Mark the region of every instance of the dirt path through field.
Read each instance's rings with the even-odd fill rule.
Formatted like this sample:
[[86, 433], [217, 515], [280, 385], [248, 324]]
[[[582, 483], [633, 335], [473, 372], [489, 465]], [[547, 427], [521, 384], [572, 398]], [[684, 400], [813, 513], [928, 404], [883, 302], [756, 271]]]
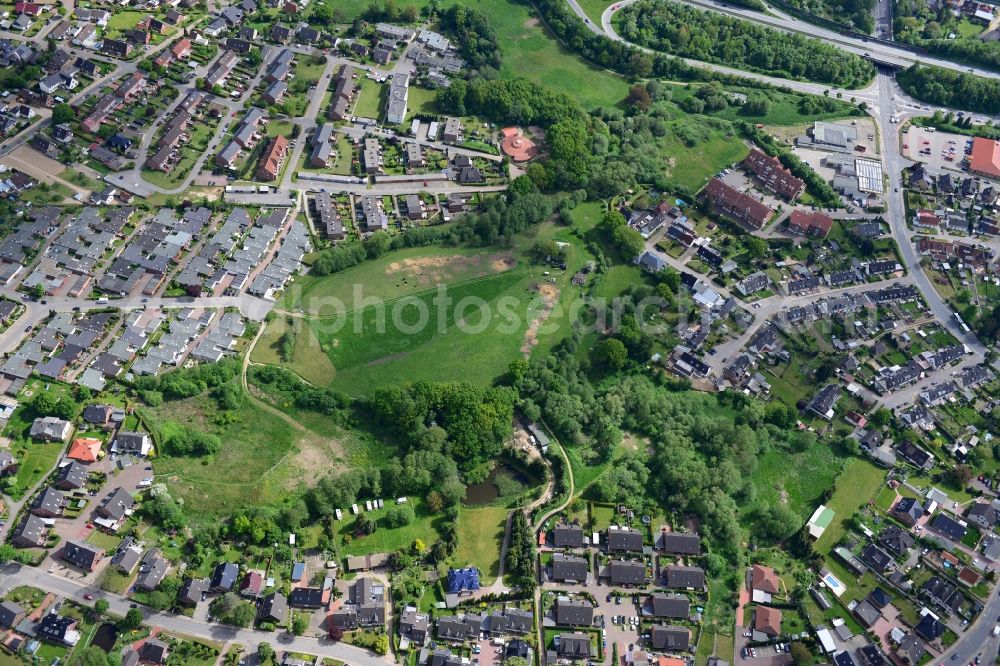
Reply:
[[531, 351], [538, 343], [538, 333], [542, 325], [551, 313], [558, 301], [560, 293], [558, 288], [554, 284], [548, 283], [542, 283], [534, 286], [538, 292], [542, 303], [542, 307], [539, 313], [530, 323], [525, 333], [525, 339], [520, 349], [521, 352], [526, 356], [530, 355]]

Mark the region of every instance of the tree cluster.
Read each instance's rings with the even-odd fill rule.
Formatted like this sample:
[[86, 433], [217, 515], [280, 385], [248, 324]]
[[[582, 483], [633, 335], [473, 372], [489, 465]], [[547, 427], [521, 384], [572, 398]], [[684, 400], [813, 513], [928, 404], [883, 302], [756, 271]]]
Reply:
[[377, 389], [368, 397], [366, 405], [378, 422], [393, 431], [406, 452], [431, 451], [443, 453], [455, 461], [459, 469], [472, 478], [484, 478], [486, 465], [500, 454], [504, 443], [511, 433], [511, 425], [515, 395], [508, 389], [495, 387], [483, 388], [468, 383], [418, 382], [408, 387], [388, 386]]
[[524, 512], [520, 510], [515, 510], [512, 518], [510, 540], [507, 551], [506, 566], [506, 572], [510, 574], [518, 587], [522, 589], [533, 589], [535, 582], [535, 544], [534, 533]]
[[159, 392], [165, 399], [171, 400], [194, 397], [235, 379], [241, 371], [240, 362], [235, 359], [227, 359], [214, 363], [197, 365], [190, 368], [179, 369], [157, 376], [146, 376], [137, 378], [133, 384], [137, 391]]
[[870, 80], [875, 73], [872, 65], [860, 57], [815, 39], [776, 30], [741, 19], [698, 9], [672, 1], [642, 0], [621, 10], [621, 34], [631, 41], [665, 53], [795, 79], [803, 79], [847, 86], [857, 86]]
[[909, 68], [898, 72], [895, 79], [906, 93], [927, 103], [964, 109], [978, 113], [997, 114], [1000, 110], [1000, 80], [984, 78], [971, 74], [938, 67], [915, 64]]
[[338, 423], [346, 418], [346, 413], [352, 403], [350, 397], [340, 392], [307, 384], [290, 371], [273, 366], [251, 366], [248, 371], [250, 381], [272, 395], [279, 395], [299, 409], [321, 413], [325, 415], [337, 417]]
[[537, 125], [547, 127], [564, 120], [572, 119], [583, 120], [586, 114], [577, 101], [568, 95], [556, 92], [523, 78], [501, 79], [478, 77], [468, 81], [458, 79], [446, 88], [439, 89], [436, 99], [439, 106], [444, 112], [456, 115], [476, 115], [501, 124]]
[[196, 457], [215, 454], [221, 447], [221, 440], [217, 435], [205, 432], [189, 426], [170, 424], [175, 426], [168, 429], [162, 441], [167, 452], [175, 456], [192, 456]]
[[487, 66], [496, 69], [500, 69], [501, 53], [496, 34], [487, 15], [477, 9], [458, 4], [454, 4], [440, 15], [442, 27], [456, 37], [463, 58], [470, 67], [477, 68]]

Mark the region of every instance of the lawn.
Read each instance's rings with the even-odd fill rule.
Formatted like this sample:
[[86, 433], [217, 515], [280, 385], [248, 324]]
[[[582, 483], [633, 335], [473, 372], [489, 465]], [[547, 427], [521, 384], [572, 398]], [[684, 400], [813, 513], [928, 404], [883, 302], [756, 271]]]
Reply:
[[[164, 452], [153, 462], [156, 474], [169, 482], [172, 493], [183, 499], [186, 512], [201, 519], [213, 520], [219, 515], [230, 515], [236, 508], [274, 503], [305, 490], [306, 485], [316, 482], [328, 471], [338, 464], [341, 453], [337, 441], [325, 441], [311, 434], [298, 433], [288, 422], [274, 416], [247, 399], [239, 409], [220, 417], [215, 401], [204, 395], [194, 398], [165, 402], [162, 406], [144, 411], [144, 420], [152, 425], [158, 449]], [[198, 458], [171, 455], [159, 444], [182, 425], [218, 435], [223, 443], [216, 455]]]
[[[310, 379], [354, 395], [361, 395], [380, 385], [404, 381], [461, 379], [486, 385], [505, 372], [514, 358], [533, 352], [544, 353], [572, 332], [571, 309], [581, 290], [568, 282], [576, 270], [592, 257], [570, 228], [547, 223], [526, 230], [515, 239], [514, 251], [503, 253], [439, 248], [404, 250], [327, 278], [319, 288], [311, 277], [301, 278], [302, 292], [294, 285], [288, 302], [322, 316], [308, 319], [309, 327], [296, 327], [293, 355], [286, 367]], [[529, 262], [528, 250], [536, 240], [564, 241], [570, 247], [566, 271], [551, 272]], [[335, 311], [325, 296], [348, 300], [356, 285], [364, 285], [364, 292], [372, 297], [395, 299], [384, 304], [376, 301], [365, 310], [338, 317], [321, 315]], [[284, 320], [274, 321], [252, 357], [257, 361], [274, 363], [278, 359]], [[439, 296], [434, 285], [449, 285], [445, 293]], [[366, 302], [350, 299], [355, 306]]]
[[108, 552], [114, 552], [122, 542], [122, 538], [112, 535], [107, 534], [101, 530], [95, 529], [88, 538], [87, 542]]
[[579, 4], [594, 25], [601, 26], [601, 17], [605, 9], [613, 3], [611, 0], [579, 0]]
[[48, 443], [33, 442], [26, 445], [26, 453], [16, 453], [20, 463], [15, 478], [17, 482], [7, 493], [17, 499], [34, 486], [53, 469], [59, 457], [65, 449], [64, 445], [60, 443]]
[[504, 0], [483, 0], [475, 6], [488, 15], [497, 34], [503, 56], [501, 73], [504, 78], [524, 77], [541, 84], [555, 91], [567, 94], [581, 102], [587, 108], [616, 105], [626, 96], [629, 84], [624, 78], [600, 68], [592, 66], [558, 43], [529, 6]]
[[356, 116], [378, 119], [381, 114], [381, 100], [383, 85], [364, 76], [361, 80], [360, 90], [354, 111]]
[[[376, 522], [378, 527], [373, 534], [361, 537], [354, 536], [349, 543], [343, 545], [340, 549], [343, 556], [363, 555], [374, 553], [387, 553], [400, 550], [408, 551], [416, 539], [420, 539], [426, 544], [431, 544], [440, 537], [435, 524], [440, 518], [430, 513], [424, 501], [416, 497], [409, 497], [409, 504], [414, 509], [416, 516], [415, 520], [409, 524], [398, 528], [389, 528], [384, 525], [382, 519], [389, 508], [396, 505], [392, 499], [386, 500], [385, 508], [365, 513]], [[354, 520], [345, 518], [338, 526], [341, 534], [353, 534]]]
[[816, 551], [826, 554], [838, 543], [845, 532], [851, 518], [856, 511], [875, 497], [885, 480], [885, 471], [866, 460], [860, 459], [853, 459], [846, 465], [842, 474], [838, 477], [834, 491], [826, 506], [836, 512], [833, 520], [816, 543]]
[[416, 86], [410, 86], [408, 90], [408, 112], [405, 121], [409, 122], [415, 114], [435, 114], [438, 112], [436, 104], [436, 91]]
[[317, 278], [308, 275], [298, 278], [292, 287], [287, 290], [281, 306], [287, 309], [301, 311], [320, 316], [329, 316], [337, 305], [349, 310], [357, 309], [366, 298], [391, 299], [418, 293], [437, 285], [465, 281], [495, 272], [492, 265], [510, 258], [510, 253], [495, 249], [456, 247], [416, 247], [399, 250], [335, 274]]
[[770, 505], [784, 501], [804, 524], [820, 502], [825, 492], [831, 487], [844, 466], [843, 459], [837, 456], [826, 443], [816, 442], [805, 451], [771, 450], [759, 458], [757, 466], [752, 475], [754, 485], [758, 490], [758, 498]]
[[112, 14], [108, 22], [105, 36], [113, 38], [119, 35], [125, 31], [134, 27], [145, 14], [137, 11], [119, 11]]
[[459, 517], [458, 544], [452, 559], [456, 566], [474, 565], [479, 569], [482, 583], [487, 586], [495, 579], [499, 572], [500, 549], [508, 510], [502, 507], [489, 506], [483, 507], [470, 507], [462, 506]]

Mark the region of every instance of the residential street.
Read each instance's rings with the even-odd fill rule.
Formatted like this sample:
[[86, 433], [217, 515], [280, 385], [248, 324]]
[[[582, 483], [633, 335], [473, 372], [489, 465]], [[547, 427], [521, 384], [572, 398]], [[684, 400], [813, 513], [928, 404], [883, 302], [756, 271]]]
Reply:
[[[284, 633], [265, 632], [206, 623], [181, 615], [156, 612], [143, 608], [144, 619], [150, 625], [191, 637], [223, 643], [241, 643], [252, 651], [259, 642], [269, 642], [279, 650], [301, 652], [335, 658], [356, 666], [383, 666], [391, 661], [364, 650], [342, 643], [336, 643], [324, 638], [308, 637], [297, 637]], [[106, 599], [110, 605], [110, 612], [122, 616], [128, 612], [131, 604], [117, 595], [107, 593], [94, 586], [87, 586], [45, 572], [36, 568], [7, 565], [0, 572], [0, 594], [4, 594], [12, 588], [21, 585], [30, 585], [74, 601], [83, 605], [92, 606], [94, 602], [84, 599], [84, 594], [91, 594], [95, 599]]]

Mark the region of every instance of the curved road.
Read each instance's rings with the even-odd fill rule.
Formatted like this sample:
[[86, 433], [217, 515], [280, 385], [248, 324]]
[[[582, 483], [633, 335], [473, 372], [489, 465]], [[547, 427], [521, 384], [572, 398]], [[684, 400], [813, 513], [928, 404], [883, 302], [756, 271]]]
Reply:
[[[785, 88], [804, 93], [819, 95], [841, 93], [845, 99], [856, 98], [857, 101], [864, 101], [870, 104], [874, 102], [877, 96], [874, 82], [866, 88], [854, 90], [838, 88], [823, 84], [775, 77], [749, 72], [743, 70], [686, 58], [679, 58], [690, 66], [732, 76], [760, 81], [779, 88]], [[606, 9], [601, 18], [601, 27], [596, 26], [588, 17], [576, 0], [566, 0], [570, 7], [592, 32], [620, 42], [627, 42], [636, 48], [649, 53], [658, 53], [657, 51], [629, 42], [616, 33], [611, 23], [611, 17], [616, 7], [620, 8], [633, 3], [637, 0], [624, 0]]]

